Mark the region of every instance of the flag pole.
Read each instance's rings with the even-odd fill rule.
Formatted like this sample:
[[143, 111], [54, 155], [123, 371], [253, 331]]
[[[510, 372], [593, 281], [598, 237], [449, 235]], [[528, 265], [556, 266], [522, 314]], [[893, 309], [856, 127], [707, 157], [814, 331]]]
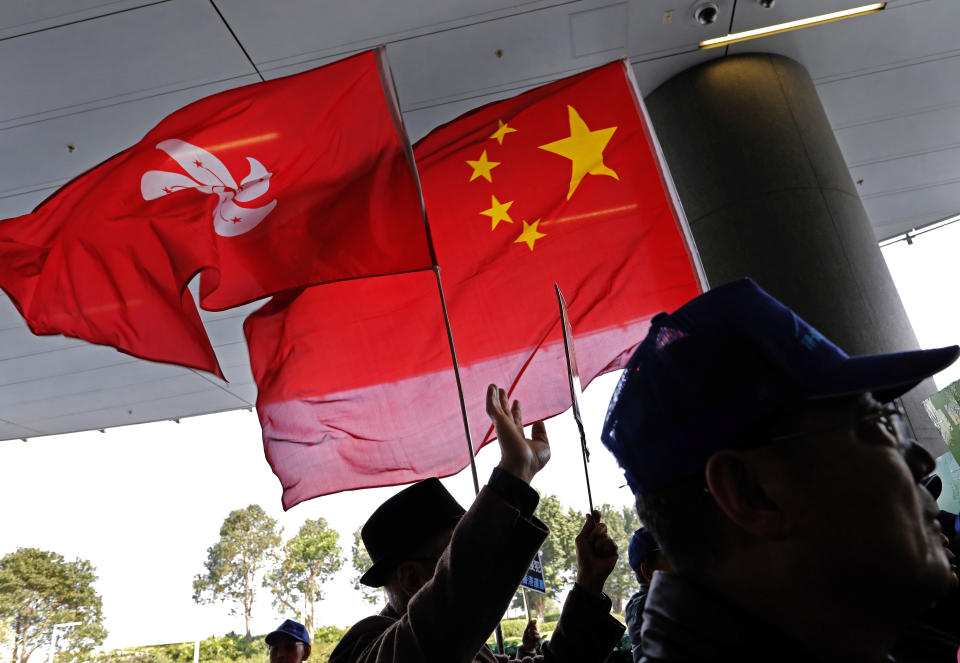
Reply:
[[565, 354], [567, 373], [571, 399], [573, 415], [579, 432], [589, 508], [591, 514], [594, 508], [588, 468], [589, 454], [583, 422], [579, 406], [579, 396], [582, 392], [573, 341], [573, 336], [568, 314], [566, 303], [558, 284], [555, 284], [555, 289], [558, 300]]
[[[472, 440], [462, 384], [452, 331], [440, 275], [440, 268], [434, 259], [434, 268], [445, 324], [459, 399], [468, 451], [468, 456], [476, 495], [479, 495], [479, 484]], [[504, 655], [505, 651], [503, 634], [500, 622], [498, 622], [494, 632], [498, 654]]]
[[475, 493], [479, 495], [479, 484], [471, 433], [466, 405], [452, 331], [440, 275], [440, 267], [435, 264], [433, 269], [435, 273], [451, 356], [465, 433], [469, 459]]

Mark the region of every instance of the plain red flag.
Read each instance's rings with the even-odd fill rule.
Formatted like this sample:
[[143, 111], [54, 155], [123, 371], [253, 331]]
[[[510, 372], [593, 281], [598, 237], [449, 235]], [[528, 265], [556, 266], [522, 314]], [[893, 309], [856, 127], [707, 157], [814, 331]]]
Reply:
[[[700, 291], [640, 102], [623, 62], [616, 62], [478, 109], [435, 130], [414, 148], [431, 232], [443, 281], [462, 377], [471, 430], [478, 447], [494, 437], [482, 403], [487, 383], [498, 382], [523, 402], [526, 422], [553, 415], [570, 407], [555, 282], [567, 297], [581, 375], [585, 382], [623, 365], [658, 311], [674, 309]], [[307, 289], [291, 302], [275, 302], [249, 318], [246, 326], [267, 456], [284, 487], [284, 506], [343, 489], [405, 482], [462, 470], [468, 458], [436, 283], [428, 273]]]
[[135, 145], [71, 181], [28, 215], [0, 222], [0, 287], [8, 292], [35, 334], [58, 333], [112, 346], [139, 357], [220, 372], [186, 285], [199, 271], [201, 306], [212, 311], [228, 308], [292, 288], [331, 281], [429, 268], [432, 264], [409, 152], [381, 51], [370, 51], [305, 73], [234, 89], [199, 100], [168, 116]]

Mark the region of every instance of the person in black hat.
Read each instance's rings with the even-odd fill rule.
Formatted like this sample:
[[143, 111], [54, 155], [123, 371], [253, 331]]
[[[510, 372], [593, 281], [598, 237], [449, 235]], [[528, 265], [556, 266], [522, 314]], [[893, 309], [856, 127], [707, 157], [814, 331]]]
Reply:
[[648, 529], [641, 527], [633, 535], [629, 544], [628, 561], [640, 586], [639, 590], [631, 596], [624, 610], [625, 619], [632, 646], [632, 658], [634, 663], [638, 663], [642, 657], [641, 630], [643, 621], [642, 614], [645, 605], [650, 583], [656, 571], [673, 572], [673, 567]]
[[269, 656], [269, 663], [301, 663], [309, 658], [311, 651], [311, 642], [310, 637], [304, 625], [292, 620], [287, 619], [275, 630], [265, 636], [265, 642], [268, 646]]
[[935, 469], [931, 454], [907, 438], [905, 417], [891, 401], [956, 360], [960, 347], [852, 357], [746, 278], [708, 291], [671, 314], [658, 314], [626, 367], [608, 409], [601, 440], [616, 457], [636, 497], [638, 513], [675, 567], [675, 573], [654, 575], [644, 611], [643, 643], [644, 661], [884, 661], [902, 629], [953, 583], [936, 521], [937, 505], [919, 482]]
[[[330, 663], [386, 663], [417, 661], [469, 662], [505, 660], [493, 655], [484, 644], [507, 609], [532, 560], [549, 532], [533, 514], [540, 497], [528, 484], [551, 457], [543, 422], [534, 423], [530, 439], [524, 436], [519, 402], [510, 407], [505, 391], [490, 384], [486, 398], [487, 412], [495, 424], [502, 459], [468, 511], [462, 509], [437, 479], [427, 479], [402, 490], [379, 507], [361, 528], [361, 536], [373, 563], [360, 580], [366, 585], [384, 588], [389, 603], [379, 614], [358, 622], [344, 636], [330, 655]], [[617, 548], [595, 510], [576, 539], [578, 574], [551, 640], [533, 660], [601, 662], [618, 642], [625, 628], [610, 615], [611, 602], [602, 592], [604, 582], [617, 563]]]

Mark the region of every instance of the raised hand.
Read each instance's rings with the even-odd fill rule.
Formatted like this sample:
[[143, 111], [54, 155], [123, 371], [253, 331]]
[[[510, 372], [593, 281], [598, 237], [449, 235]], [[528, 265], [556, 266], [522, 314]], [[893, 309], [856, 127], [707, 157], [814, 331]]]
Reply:
[[587, 515], [585, 523], [575, 540], [578, 567], [576, 583], [586, 590], [596, 594], [602, 593], [603, 586], [607, 578], [616, 566], [618, 555], [618, 547], [608, 533], [606, 525], [601, 522], [601, 515], [599, 511], [595, 510]]
[[501, 460], [498, 467], [529, 483], [550, 459], [550, 449], [545, 427], [542, 421], [535, 422], [532, 427], [531, 438], [524, 437], [520, 403], [515, 400], [511, 407], [508, 401], [506, 391], [492, 384], [488, 386], [486, 398], [486, 412], [494, 423], [501, 451]]
[[521, 649], [526, 652], [533, 654], [535, 653], [537, 644], [539, 644], [541, 637], [539, 633], [536, 618], [530, 618], [524, 632], [523, 630]]

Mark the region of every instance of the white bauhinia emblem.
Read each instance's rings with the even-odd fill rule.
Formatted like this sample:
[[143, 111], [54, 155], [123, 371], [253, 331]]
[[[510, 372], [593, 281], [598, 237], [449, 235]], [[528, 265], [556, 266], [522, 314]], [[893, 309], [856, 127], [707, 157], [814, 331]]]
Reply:
[[213, 213], [214, 227], [217, 234], [227, 237], [240, 235], [256, 227], [277, 205], [276, 199], [258, 207], [242, 207], [235, 202], [248, 203], [267, 193], [271, 176], [260, 162], [253, 158], [247, 157], [251, 172], [237, 185], [232, 175], [218, 158], [201, 148], [177, 139], [169, 139], [159, 143], [156, 147], [165, 152], [181, 166], [188, 176], [177, 173], [151, 170], [143, 174], [141, 181], [141, 192], [144, 200], [152, 200], [179, 191], [190, 189], [218, 196], [219, 201]]

